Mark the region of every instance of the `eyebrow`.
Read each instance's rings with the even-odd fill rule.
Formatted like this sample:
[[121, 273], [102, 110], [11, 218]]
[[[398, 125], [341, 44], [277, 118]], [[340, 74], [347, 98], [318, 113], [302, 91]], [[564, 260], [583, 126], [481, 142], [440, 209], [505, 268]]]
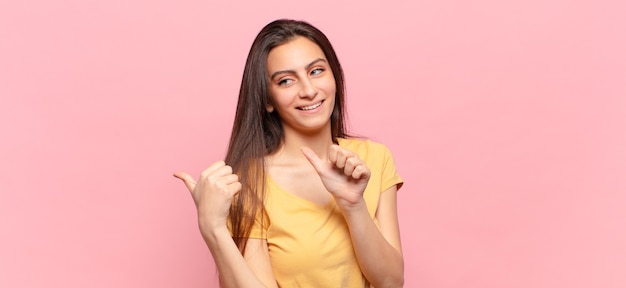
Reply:
[[[286, 74], [290, 73], [294, 74], [297, 72], [293, 70], [280, 70], [282, 71], [277, 71], [271, 74], [270, 79], [274, 79], [277, 75], [282, 74]], [[328, 63], [327, 62], [326, 60], [322, 58], [318, 58], [305, 66], [305, 70], [307, 70], [311, 67], [320, 62]]]

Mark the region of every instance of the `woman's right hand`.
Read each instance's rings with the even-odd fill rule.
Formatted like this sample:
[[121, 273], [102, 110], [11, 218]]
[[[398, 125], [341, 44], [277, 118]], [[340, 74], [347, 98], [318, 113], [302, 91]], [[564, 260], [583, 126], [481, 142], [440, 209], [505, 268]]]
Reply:
[[216, 229], [226, 228], [227, 219], [234, 195], [240, 191], [242, 187], [237, 175], [233, 173], [232, 168], [223, 161], [219, 161], [214, 163], [201, 173], [197, 182], [189, 174], [182, 172], [174, 173], [174, 176], [182, 180], [191, 194], [196, 206], [198, 214], [198, 221], [201, 233], [205, 235]]

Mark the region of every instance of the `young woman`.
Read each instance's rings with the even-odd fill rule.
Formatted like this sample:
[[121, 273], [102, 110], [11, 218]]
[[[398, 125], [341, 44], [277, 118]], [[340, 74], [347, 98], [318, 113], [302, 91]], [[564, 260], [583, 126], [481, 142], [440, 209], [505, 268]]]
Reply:
[[344, 124], [344, 79], [342, 70], [331, 44], [323, 33], [306, 22], [290, 20], [277, 20], [267, 25], [257, 36], [248, 55], [240, 91], [233, 129], [226, 158], [211, 165], [195, 180], [187, 173], [175, 173], [191, 192], [197, 208], [200, 231], [216, 263], [224, 287], [371, 287], [401, 287], [403, 283], [403, 262], [397, 216], [396, 193], [402, 184], [390, 152], [384, 145], [367, 140], [349, 138]]

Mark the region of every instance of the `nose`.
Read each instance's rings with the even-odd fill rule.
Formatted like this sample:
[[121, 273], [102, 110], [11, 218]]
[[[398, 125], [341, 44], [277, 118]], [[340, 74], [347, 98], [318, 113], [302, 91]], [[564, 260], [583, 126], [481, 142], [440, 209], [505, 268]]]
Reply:
[[299, 96], [302, 98], [313, 98], [316, 96], [317, 92], [311, 80], [311, 79], [306, 78], [300, 82], [301, 84], [301, 88], [299, 92]]

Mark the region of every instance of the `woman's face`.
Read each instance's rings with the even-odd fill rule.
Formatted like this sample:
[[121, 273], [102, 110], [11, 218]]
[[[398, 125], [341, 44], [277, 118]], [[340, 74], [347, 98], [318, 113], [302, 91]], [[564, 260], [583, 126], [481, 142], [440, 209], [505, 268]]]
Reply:
[[292, 40], [271, 50], [268, 55], [267, 62], [267, 68], [270, 81], [269, 92], [274, 104], [265, 108], [271, 112], [275, 110], [280, 116], [286, 133], [293, 131], [303, 133], [312, 133], [325, 128], [330, 129], [330, 117], [334, 109], [336, 89], [335, 79], [324, 53], [318, 45], [307, 38], [298, 36]]

